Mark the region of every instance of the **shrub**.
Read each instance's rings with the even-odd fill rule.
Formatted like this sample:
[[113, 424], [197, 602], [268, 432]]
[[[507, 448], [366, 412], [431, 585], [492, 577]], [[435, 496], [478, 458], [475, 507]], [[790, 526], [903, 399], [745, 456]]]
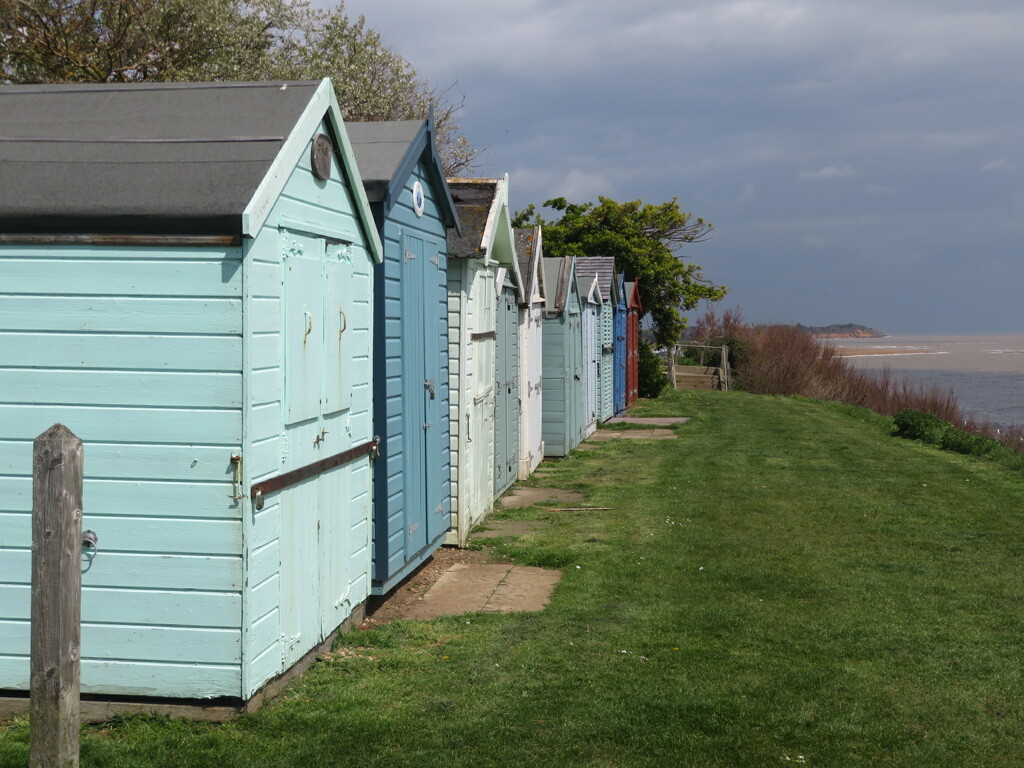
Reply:
[[950, 449], [992, 456], [993, 444], [976, 438], [982, 435], [1020, 454], [1024, 454], [1024, 424], [998, 428], [990, 424], [979, 424], [965, 417], [952, 390], [934, 386], [914, 385], [906, 377], [898, 378], [887, 369], [879, 373], [856, 369], [833, 345], [819, 341], [804, 328], [784, 325], [751, 325], [744, 323], [739, 311], [726, 311], [720, 319], [713, 311], [709, 311], [696, 322], [692, 339], [701, 344], [728, 344], [733, 368], [733, 386], [753, 394], [794, 395], [866, 408], [885, 416], [899, 415], [906, 410], [933, 417], [936, 421], [923, 421], [918, 417], [904, 417], [909, 437], [939, 444], [946, 434], [957, 430], [966, 436], [949, 435], [946, 440]]
[[[710, 346], [720, 347], [724, 345], [728, 347], [728, 359], [731, 367], [735, 368], [744, 366], [751, 353], [751, 344], [744, 339], [733, 336], [723, 336], [711, 339], [706, 343]], [[720, 350], [711, 350], [712, 360], [709, 365], [717, 367], [721, 367], [721, 355]]]
[[977, 456], [987, 456], [1003, 445], [997, 440], [975, 432], [970, 432], [951, 427], [942, 435], [939, 446], [946, 450]]
[[945, 433], [952, 429], [951, 425], [928, 413], [908, 409], [899, 412], [894, 418], [894, 431], [897, 436], [909, 439], [914, 439], [933, 444], [940, 444], [944, 437]]
[[639, 342], [638, 377], [638, 396], [646, 398], [657, 398], [669, 383], [669, 379], [663, 368], [663, 362], [651, 347], [650, 343], [641, 338]]

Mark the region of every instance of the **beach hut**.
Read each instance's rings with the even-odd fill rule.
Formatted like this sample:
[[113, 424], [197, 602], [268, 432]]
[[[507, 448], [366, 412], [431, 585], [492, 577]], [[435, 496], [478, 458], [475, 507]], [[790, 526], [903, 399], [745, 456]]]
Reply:
[[592, 278], [596, 280], [602, 301], [598, 308], [597, 371], [597, 419], [602, 422], [615, 415], [614, 394], [614, 327], [616, 310], [619, 300], [614, 268], [614, 257], [589, 257], [577, 259], [577, 271], [583, 281]]
[[519, 293], [515, 280], [515, 272], [507, 268], [499, 268], [496, 285], [501, 289], [497, 297], [495, 355], [496, 368], [494, 429], [495, 435], [494, 468], [494, 499], [499, 498], [514, 482], [518, 475], [520, 434], [519, 423], [520, 416], [519, 361]]
[[613, 362], [614, 370], [613, 382], [614, 390], [614, 414], [622, 414], [626, 408], [627, 350], [627, 304], [624, 279], [622, 274], [616, 273], [613, 276], [613, 285], [615, 285], [613, 330], [614, 340]]
[[98, 551], [82, 572], [81, 689], [85, 694], [247, 700], [270, 680], [315, 654], [344, 622], [358, 619], [369, 592], [372, 429], [371, 374], [373, 267], [381, 249], [330, 82], [0, 86], [0, 304], [0, 541], [6, 552], [0, 560], [0, 689], [29, 688], [29, 600], [33, 438], [59, 421], [84, 440], [84, 526], [98, 534]]
[[519, 312], [520, 441], [518, 479], [527, 479], [543, 459], [544, 449], [542, 426], [542, 326], [545, 296], [544, 274], [541, 268], [542, 243], [541, 227], [514, 229], [518, 262], [523, 283]]
[[351, 123], [348, 129], [363, 182], [384, 246], [384, 261], [377, 266], [374, 287], [374, 431], [380, 439], [379, 456], [374, 466], [372, 593], [386, 594], [442, 545], [451, 523], [447, 322], [447, 228], [460, 226], [435, 143], [435, 126], [432, 114], [427, 120]]
[[583, 360], [582, 388], [584, 405], [583, 416], [583, 433], [584, 439], [597, 429], [599, 401], [599, 373], [600, 351], [599, 315], [601, 310], [602, 298], [596, 275], [584, 277], [579, 270], [579, 264], [587, 259], [577, 257], [576, 262], [581, 302], [581, 325]]
[[581, 320], [582, 305], [575, 270], [575, 257], [566, 256], [560, 258], [546, 257], [541, 260], [546, 287], [544, 316], [542, 323], [543, 338], [542, 359], [543, 416], [542, 421], [545, 457], [565, 457], [583, 440], [584, 409], [582, 329]]
[[497, 304], [507, 275], [511, 271], [510, 283], [520, 284], [507, 198], [508, 179], [449, 179], [449, 186], [461, 223], [461, 232], [448, 230], [448, 322], [452, 520], [446, 543], [464, 547], [470, 530], [489, 513], [494, 502], [496, 396], [507, 397], [507, 393], [496, 393]]
[[627, 305], [626, 330], [626, 408], [632, 407], [638, 397], [638, 373], [640, 326], [640, 317], [642, 313], [638, 282], [625, 282], [625, 288]]

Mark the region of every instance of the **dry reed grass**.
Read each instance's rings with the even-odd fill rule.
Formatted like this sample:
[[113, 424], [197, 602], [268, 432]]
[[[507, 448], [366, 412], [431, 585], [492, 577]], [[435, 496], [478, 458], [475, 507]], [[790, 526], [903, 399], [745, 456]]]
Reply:
[[1015, 450], [1024, 452], [1024, 426], [1014, 425], [1008, 429], [969, 420], [960, 407], [953, 391], [934, 386], [915, 385], [905, 377], [896, 377], [888, 368], [879, 373], [859, 370], [830, 344], [824, 343], [802, 329], [788, 325], [750, 325], [744, 322], [740, 310], [726, 310], [720, 318], [713, 310], [708, 312], [695, 323], [693, 337], [701, 344], [713, 339], [736, 339], [743, 350], [742, 358], [735, 362], [734, 378], [740, 389], [755, 394], [798, 395], [864, 407], [889, 417], [909, 408], [933, 415], [968, 432], [983, 434], [994, 438]]

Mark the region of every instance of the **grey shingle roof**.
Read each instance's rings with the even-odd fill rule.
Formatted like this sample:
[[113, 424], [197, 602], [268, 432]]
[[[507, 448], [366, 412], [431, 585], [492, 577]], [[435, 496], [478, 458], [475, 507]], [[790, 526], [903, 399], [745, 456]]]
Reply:
[[461, 234], [450, 231], [448, 237], [449, 257], [478, 257], [482, 255], [481, 249], [484, 232], [497, 189], [497, 182], [492, 180], [449, 180], [449, 185], [462, 227]]
[[346, 127], [368, 198], [372, 202], [380, 202], [384, 200], [390, 182], [398, 170], [409, 149], [410, 145], [424, 125], [424, 120], [348, 123]]
[[609, 301], [612, 295], [612, 284], [614, 280], [614, 257], [604, 256], [600, 257], [583, 257], [577, 258], [576, 267], [577, 274], [582, 284], [589, 286], [596, 275], [603, 302]]
[[516, 248], [516, 256], [524, 283], [522, 294], [525, 300], [529, 300], [534, 291], [532, 261], [535, 251], [535, 228], [513, 228]]
[[318, 82], [202, 83], [0, 86], [0, 232], [17, 233], [233, 234], [241, 231], [241, 215], [318, 86]]

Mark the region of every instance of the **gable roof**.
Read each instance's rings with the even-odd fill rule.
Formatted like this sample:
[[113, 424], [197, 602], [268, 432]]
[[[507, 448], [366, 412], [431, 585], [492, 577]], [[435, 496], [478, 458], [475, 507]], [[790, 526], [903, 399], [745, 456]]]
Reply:
[[535, 294], [543, 301], [546, 294], [546, 288], [543, 271], [540, 266], [540, 262], [543, 256], [542, 239], [542, 230], [539, 225], [532, 228], [514, 228], [516, 251], [520, 272], [524, 279], [522, 302], [529, 303]]
[[[256, 234], [320, 122], [327, 117], [341, 166], [353, 177], [354, 163], [330, 80], [315, 82], [83, 84], [61, 85], [0, 86], [0, 233], [200, 234]], [[361, 184], [351, 185], [359, 214], [370, 215]], [[364, 226], [373, 256], [379, 255], [379, 239], [372, 224]]]
[[500, 179], [471, 179], [457, 178], [449, 179], [448, 183], [462, 226], [461, 233], [449, 231], [448, 240], [449, 258], [482, 258], [510, 269], [517, 289], [522, 292], [523, 281], [516, 255], [515, 239], [513, 234], [508, 206], [508, 174]]
[[596, 278], [603, 302], [611, 299], [613, 295], [613, 286], [615, 282], [615, 273], [614, 256], [602, 256], [600, 257], [581, 257], [577, 259], [576, 267], [577, 273], [580, 277], [582, 282], [585, 277], [588, 281]]
[[639, 286], [637, 281], [628, 281], [624, 283], [626, 303], [628, 308], [636, 308], [642, 310], [642, 305], [640, 301], [639, 290]]
[[574, 285], [579, 293], [578, 279], [575, 270], [576, 258], [572, 256], [542, 258], [542, 268], [545, 273], [545, 280], [548, 287], [545, 296], [545, 312], [550, 315], [562, 314], [568, 307], [570, 294]]
[[371, 202], [382, 204], [385, 217], [389, 215], [398, 200], [418, 162], [422, 159], [435, 190], [435, 197], [445, 226], [461, 230], [459, 218], [449, 189], [441, 160], [436, 148], [434, 117], [432, 108], [428, 120], [353, 122], [346, 125], [366, 193]]

